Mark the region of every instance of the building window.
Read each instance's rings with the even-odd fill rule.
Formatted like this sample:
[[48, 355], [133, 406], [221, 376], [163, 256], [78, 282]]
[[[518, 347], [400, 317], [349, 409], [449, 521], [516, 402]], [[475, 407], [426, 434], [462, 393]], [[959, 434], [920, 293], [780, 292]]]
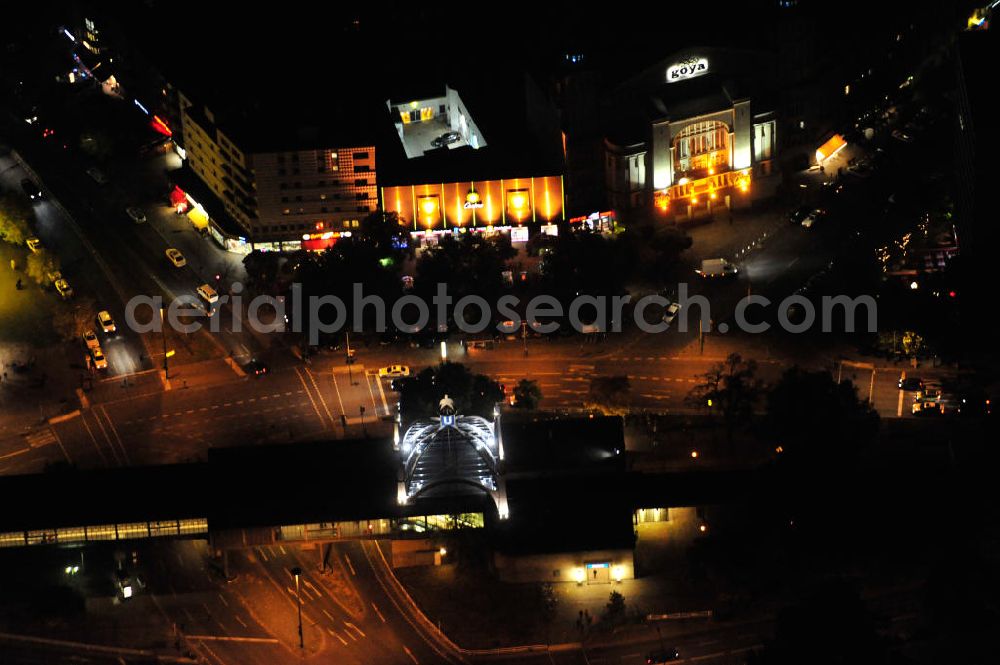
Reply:
[[369, 197], [368, 192], [358, 192], [356, 195], [356, 199], [359, 200], [365, 200]]
[[369, 152], [356, 152], [352, 155], [354, 160], [367, 160], [369, 156]]
[[371, 171], [369, 165], [363, 165], [359, 164], [354, 166], [354, 173], [366, 173]]
[[358, 187], [362, 187], [367, 186], [367, 179], [356, 179], [355, 182], [355, 186]]
[[325, 162], [325, 170], [330, 171], [335, 171], [339, 170], [339, 166], [338, 153], [335, 151], [326, 151], [324, 162]]

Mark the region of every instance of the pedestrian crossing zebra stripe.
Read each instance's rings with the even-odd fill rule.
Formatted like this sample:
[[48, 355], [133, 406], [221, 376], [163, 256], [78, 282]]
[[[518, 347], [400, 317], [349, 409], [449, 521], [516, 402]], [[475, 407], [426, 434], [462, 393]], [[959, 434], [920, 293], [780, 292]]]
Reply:
[[50, 427], [24, 436], [29, 446], [33, 448], [55, 443], [57, 439]]

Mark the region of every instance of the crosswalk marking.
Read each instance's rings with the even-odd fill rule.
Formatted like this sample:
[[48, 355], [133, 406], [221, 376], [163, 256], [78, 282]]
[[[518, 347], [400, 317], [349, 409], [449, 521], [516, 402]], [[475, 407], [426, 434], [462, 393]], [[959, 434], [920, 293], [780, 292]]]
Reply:
[[57, 439], [50, 426], [43, 429], [24, 436], [25, 439], [30, 447], [35, 448], [55, 443]]

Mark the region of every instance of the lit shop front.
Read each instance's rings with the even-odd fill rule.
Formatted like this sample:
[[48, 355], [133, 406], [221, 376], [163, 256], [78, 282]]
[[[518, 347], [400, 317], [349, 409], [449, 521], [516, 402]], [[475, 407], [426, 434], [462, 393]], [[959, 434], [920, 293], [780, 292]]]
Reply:
[[712, 50], [679, 55], [661, 62], [618, 88], [620, 122], [610, 124], [605, 139], [605, 172], [609, 203], [618, 211], [642, 209], [651, 203], [663, 215], [678, 220], [709, 216], [719, 208], [739, 208], [772, 195], [780, 180], [776, 167], [777, 149], [775, 111], [750, 93], [761, 88], [758, 73], [761, 56]]
[[381, 191], [383, 211], [396, 213], [401, 221], [411, 227], [411, 235], [418, 236], [452, 231], [456, 229], [508, 231], [529, 224], [549, 224], [564, 220], [564, 185], [562, 176], [544, 176], [538, 177], [383, 187]]

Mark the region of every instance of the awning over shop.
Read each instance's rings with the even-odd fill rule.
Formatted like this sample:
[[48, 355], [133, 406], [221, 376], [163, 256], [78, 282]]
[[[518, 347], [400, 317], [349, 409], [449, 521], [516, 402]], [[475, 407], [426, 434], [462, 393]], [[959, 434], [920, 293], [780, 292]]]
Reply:
[[192, 224], [200, 231], [202, 231], [208, 228], [209, 221], [209, 217], [204, 208], [200, 205], [195, 205], [188, 211], [187, 215]]
[[841, 135], [835, 134], [816, 151], [816, 157], [817, 163], [821, 163], [843, 149], [847, 144]]

